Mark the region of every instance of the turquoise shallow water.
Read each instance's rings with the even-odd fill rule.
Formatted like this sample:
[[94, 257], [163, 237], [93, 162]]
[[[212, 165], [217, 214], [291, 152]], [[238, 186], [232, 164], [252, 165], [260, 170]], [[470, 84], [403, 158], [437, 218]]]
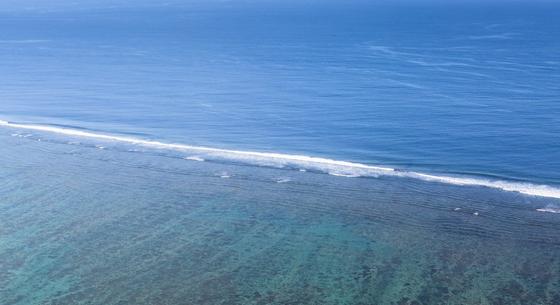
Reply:
[[0, 305], [184, 305], [213, 304], [546, 305], [560, 305], [560, 50], [560, 9], [556, 3], [505, 2], [457, 4], [428, 3], [373, 5], [358, 1], [255, 2], [251, 1], [137, 1], [48, 1], [23, 0], [0, 2], [0, 290]]
[[191, 161], [164, 150], [148, 149], [132, 145], [37, 133], [28, 137], [18, 137], [11, 129], [1, 129], [0, 136], [2, 157], [0, 215], [0, 298], [4, 304], [557, 304], [560, 300], [560, 219], [554, 214], [534, 211], [556, 200], [475, 187], [453, 186], [395, 177], [365, 178], [345, 178], [317, 173], [230, 163]]

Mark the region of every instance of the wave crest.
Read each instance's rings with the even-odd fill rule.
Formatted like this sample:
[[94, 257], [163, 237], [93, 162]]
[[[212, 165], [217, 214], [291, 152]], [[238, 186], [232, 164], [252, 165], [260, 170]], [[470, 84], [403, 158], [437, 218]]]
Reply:
[[196, 153], [196, 157], [186, 157], [190, 160], [228, 160], [261, 166], [266, 166], [284, 168], [293, 168], [299, 170], [313, 170], [337, 176], [352, 177], [367, 177], [390, 176], [403, 177], [453, 185], [486, 187], [535, 196], [554, 198], [560, 199], [560, 189], [552, 186], [497, 180], [429, 174], [411, 171], [405, 171], [392, 168], [311, 156], [265, 152], [245, 151], [224, 149], [163, 142], [116, 135], [110, 135], [75, 129], [42, 125], [13, 123], [0, 120], [0, 126], [13, 128], [47, 132], [78, 137], [82, 137], [133, 144], [153, 148]]

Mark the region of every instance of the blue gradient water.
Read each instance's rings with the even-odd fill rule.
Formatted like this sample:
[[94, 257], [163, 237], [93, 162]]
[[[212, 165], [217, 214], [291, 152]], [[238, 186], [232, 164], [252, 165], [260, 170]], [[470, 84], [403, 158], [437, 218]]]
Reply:
[[0, 93], [2, 102], [0, 114], [3, 118], [35, 123], [65, 124], [111, 132], [138, 132], [150, 138], [216, 147], [304, 154], [429, 171], [482, 175], [549, 184], [560, 184], [560, 107], [559, 25], [557, 11], [547, 6], [452, 6], [342, 7], [259, 5], [225, 5], [216, 7], [131, 9], [49, 13], [24, 15], [13, 13], [2, 20]]
[[[171, 4], [161, 6], [64, 8], [60, 9], [0, 10], [0, 119], [12, 125], [0, 124], [1, 178], [0, 191], [0, 284], [1, 304], [183, 304], [367, 304], [528, 304], [554, 304], [558, 303], [560, 180], [560, 5], [552, 3], [436, 4], [385, 5], [326, 3], [241, 3]], [[417, 174], [470, 180], [450, 184]], [[321, 157], [319, 163], [299, 156]], [[226, 151], [200, 151], [199, 146]], [[377, 171], [377, 167], [390, 168], [389, 174]], [[363, 178], [332, 177], [323, 173]], [[353, 162], [341, 167], [338, 161]]]

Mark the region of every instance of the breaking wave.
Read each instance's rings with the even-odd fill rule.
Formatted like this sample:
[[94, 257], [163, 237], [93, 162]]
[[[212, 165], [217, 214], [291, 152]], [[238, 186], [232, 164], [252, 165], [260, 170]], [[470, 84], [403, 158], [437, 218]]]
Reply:
[[75, 129], [42, 125], [14, 123], [0, 120], [0, 126], [18, 129], [30, 130], [53, 133], [64, 135], [125, 143], [153, 148], [178, 151], [182, 151], [197, 155], [184, 158], [195, 161], [214, 160], [227, 160], [261, 166], [266, 166], [284, 168], [292, 168], [302, 171], [317, 171], [336, 176], [349, 177], [369, 177], [390, 176], [403, 177], [453, 185], [486, 187], [529, 195], [560, 199], [560, 188], [546, 185], [540, 185], [500, 180], [495, 180], [467, 177], [461, 177], [431, 174], [412, 171], [407, 171], [386, 167], [310, 156], [265, 152], [245, 151], [196, 146], [174, 143], [168, 143], [125, 136], [105, 134]]

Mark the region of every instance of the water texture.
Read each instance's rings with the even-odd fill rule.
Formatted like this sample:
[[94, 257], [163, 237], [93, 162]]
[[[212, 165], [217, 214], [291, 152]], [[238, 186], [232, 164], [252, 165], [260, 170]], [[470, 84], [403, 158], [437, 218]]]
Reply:
[[194, 2], [169, 1], [166, 5], [144, 0], [133, 6], [122, 1], [83, 2], [81, 6], [60, 0], [48, 5], [34, 1], [24, 9], [15, 2], [0, 4], [0, 294], [1, 305], [88, 304], [385, 304], [389, 305], [476, 304], [560, 304], [560, 18], [560, 7], [555, 3], [381, 4], [326, 2]]

